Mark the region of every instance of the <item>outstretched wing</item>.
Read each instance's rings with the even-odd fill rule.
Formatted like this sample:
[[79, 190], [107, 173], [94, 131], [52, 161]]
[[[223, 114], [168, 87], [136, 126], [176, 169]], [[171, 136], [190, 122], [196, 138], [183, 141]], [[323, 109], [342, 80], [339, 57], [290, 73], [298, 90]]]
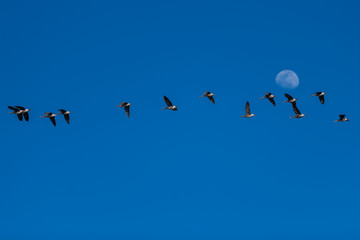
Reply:
[[128, 103], [126, 102], [122, 102], [118, 105], [121, 107], [123, 107]]
[[20, 106], [14, 106], [17, 108], [21, 110], [25, 110], [25, 108]]
[[249, 103], [248, 100], [245, 106], [245, 108], [246, 114], [250, 115], [251, 114], [250, 109]]
[[56, 122], [54, 117], [50, 117], [50, 119], [54, 126], [56, 126]]
[[60, 113], [65, 113], [67, 111], [63, 109], [59, 109], [58, 111], [62, 112]]
[[290, 95], [286, 93], [285, 92], [285, 97], [289, 99], [287, 100], [290, 100], [294, 98]]
[[64, 114], [64, 117], [67, 123], [70, 124], [70, 118], [69, 114]]
[[275, 106], [276, 106], [276, 104], [273, 98], [268, 98], [271, 103]]
[[319, 95], [319, 99], [322, 105], [323, 103], [324, 105], [324, 101], [325, 103], [324, 95], [320, 96]]
[[173, 106], [173, 105], [169, 99], [165, 96], [164, 95], [164, 99], [168, 107]]
[[17, 115], [18, 118], [21, 122], [23, 120], [22, 113], [18, 114]]
[[23, 115], [25, 120], [28, 121], [29, 121], [29, 113], [28, 112], [24, 112]]
[[293, 106], [293, 111], [294, 109], [295, 114], [299, 114], [300, 116], [301, 113], [297, 107], [296, 104], [291, 105]]
[[127, 117], [130, 117], [130, 106], [125, 106], [125, 109], [124, 107]]
[[16, 108], [11, 106], [8, 106], [9, 109], [15, 111], [17, 111], [20, 110]]
[[340, 116], [339, 114], [340, 120], [341, 120], [345, 118], [345, 114], [341, 114]]
[[213, 96], [210, 96], [208, 97], [210, 101], [214, 104], [215, 104], [215, 101]]

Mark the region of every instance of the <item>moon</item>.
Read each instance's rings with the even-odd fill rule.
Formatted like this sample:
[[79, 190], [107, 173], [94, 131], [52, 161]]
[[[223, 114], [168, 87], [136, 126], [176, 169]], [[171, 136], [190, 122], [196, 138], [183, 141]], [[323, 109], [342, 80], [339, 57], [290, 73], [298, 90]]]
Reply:
[[282, 70], [282, 71], [278, 73], [275, 80], [278, 85], [284, 88], [293, 89], [299, 86], [299, 79], [296, 73], [290, 70]]

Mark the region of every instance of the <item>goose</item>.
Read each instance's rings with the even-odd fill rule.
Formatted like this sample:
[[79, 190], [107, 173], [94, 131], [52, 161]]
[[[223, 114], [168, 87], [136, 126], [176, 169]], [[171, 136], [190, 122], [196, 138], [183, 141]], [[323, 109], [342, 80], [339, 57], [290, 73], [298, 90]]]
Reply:
[[265, 96], [260, 98], [261, 99], [265, 98], [269, 100], [273, 105], [274, 106], [276, 106], [276, 104], [274, 100], [274, 96], [275, 97], [277, 96], [270, 94], [272, 93], [265, 93]]
[[122, 102], [118, 105], [117, 106], [117, 107], [121, 107], [122, 108], [123, 106], [126, 113], [127, 117], [130, 117], [130, 105], [133, 105], [130, 103], [126, 102]]
[[247, 100], [245, 107], [245, 110], [246, 114], [239, 117], [241, 117], [250, 118], [254, 116], [255, 116], [255, 114], [251, 114], [249, 103]]
[[41, 118], [46, 117], [50, 119], [54, 126], [56, 126], [55, 116], [57, 115], [50, 112], [45, 112], [45, 115], [40, 117]]
[[326, 93], [327, 92], [317, 92], [313, 94], [312, 97], [317, 96], [318, 96], [321, 103], [322, 104], [324, 104], [325, 101], [324, 96]]
[[67, 123], [70, 124], [70, 118], [69, 114], [72, 112], [62, 109], [57, 110], [60, 111], [60, 112], [55, 115], [57, 115], [61, 114], [65, 116], [64, 117]]
[[20, 109], [10, 106], [7, 107], [11, 110], [13, 111], [9, 112], [9, 114], [16, 114], [19, 120], [22, 121], [23, 117], [22, 111]]
[[284, 103], [287, 102], [293, 103], [294, 102], [298, 100], [298, 99], [293, 98], [292, 96], [286, 93], [285, 92], [285, 97], [289, 100], [284, 101]]
[[27, 109], [21, 106], [14, 106], [19, 109], [20, 109], [20, 110], [23, 115], [25, 120], [28, 121], [29, 121], [29, 114], [28, 112], [32, 109]]
[[214, 104], [215, 104], [215, 101], [213, 96], [216, 95], [210, 92], [207, 91], [203, 93], [205, 94], [199, 97], [208, 97], [210, 101]]
[[162, 110], [167, 109], [175, 111], [179, 110], [177, 108], [177, 106], [174, 106], [169, 99], [165, 96], [163, 96], [164, 99], [167, 105], [167, 107], [163, 108], [164, 109]]
[[298, 109], [295, 102], [293, 102], [292, 105], [294, 111], [296, 115], [294, 116], [290, 116], [290, 118], [301, 118], [307, 115], [304, 114], [301, 114], [300, 110]]
[[346, 115], [345, 114], [341, 114], [340, 116], [339, 114], [339, 119], [334, 121], [335, 122], [340, 122], [351, 121], [349, 119], [345, 117]]

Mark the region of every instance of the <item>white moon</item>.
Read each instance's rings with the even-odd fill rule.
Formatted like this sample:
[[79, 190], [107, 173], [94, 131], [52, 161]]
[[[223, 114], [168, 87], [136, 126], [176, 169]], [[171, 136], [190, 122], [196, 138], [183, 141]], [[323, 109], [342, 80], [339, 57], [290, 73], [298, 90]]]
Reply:
[[275, 80], [278, 85], [284, 88], [294, 89], [295, 88], [299, 85], [299, 79], [296, 73], [290, 70], [284, 70], [280, 72], [277, 75]]

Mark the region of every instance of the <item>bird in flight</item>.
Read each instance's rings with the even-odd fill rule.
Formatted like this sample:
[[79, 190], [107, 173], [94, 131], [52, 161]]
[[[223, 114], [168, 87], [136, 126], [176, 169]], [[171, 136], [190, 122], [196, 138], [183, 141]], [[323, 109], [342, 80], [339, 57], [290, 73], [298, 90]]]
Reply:
[[298, 108], [297, 107], [295, 102], [293, 102], [292, 105], [294, 111], [296, 115], [294, 116], [290, 116], [290, 118], [301, 118], [305, 116], [305, 114], [302, 114]]
[[322, 104], [324, 104], [325, 101], [324, 96], [326, 93], [327, 92], [317, 92], [313, 94], [312, 97], [317, 96], [318, 96], [321, 103]]
[[265, 93], [265, 96], [260, 98], [261, 99], [265, 98], [269, 100], [273, 105], [274, 106], [276, 106], [276, 104], [274, 100], [274, 96], [275, 97], [277, 96], [270, 94], [272, 93]]
[[164, 109], [162, 110], [167, 109], [175, 111], [179, 110], [177, 108], [177, 106], [174, 106], [169, 99], [165, 96], [163, 96], [165, 101], [167, 105], [167, 107], [163, 108]]
[[207, 91], [203, 93], [205, 94], [199, 97], [208, 97], [210, 101], [214, 104], [215, 104], [215, 101], [213, 96], [216, 95], [210, 92]]
[[29, 114], [28, 112], [32, 109], [27, 109], [21, 106], [14, 106], [18, 109], [20, 109], [20, 110], [23, 115], [25, 120], [28, 121], [29, 121]]
[[345, 117], [346, 115], [345, 114], [341, 114], [340, 116], [339, 114], [339, 119], [334, 121], [335, 122], [340, 122], [351, 121], [349, 119]]
[[130, 103], [126, 102], [122, 102], [118, 105], [117, 106], [117, 107], [121, 107], [122, 108], [123, 106], [126, 113], [127, 117], [130, 117], [130, 105], [133, 105]]
[[287, 102], [293, 103], [299, 99], [296, 99], [292, 97], [292, 96], [286, 93], [285, 92], [285, 97], [289, 100], [284, 101], [284, 103]]
[[57, 115], [61, 114], [65, 116], [64, 117], [67, 123], [70, 124], [70, 115], [68, 115], [72, 112], [62, 109], [57, 110], [60, 111], [60, 112], [55, 115]]
[[255, 114], [251, 114], [249, 103], [247, 100], [245, 107], [245, 110], [246, 114], [239, 117], [241, 117], [250, 118], [254, 116], [255, 116]]
[[41, 116], [40, 118], [46, 117], [50, 119], [54, 126], [56, 126], [56, 123], [55, 118], [57, 114], [54, 114], [50, 112], [45, 112], [45, 115]]
[[9, 112], [9, 114], [16, 114], [19, 120], [22, 121], [23, 117], [22, 111], [20, 109], [10, 106], [7, 107], [11, 110], [13, 111]]

